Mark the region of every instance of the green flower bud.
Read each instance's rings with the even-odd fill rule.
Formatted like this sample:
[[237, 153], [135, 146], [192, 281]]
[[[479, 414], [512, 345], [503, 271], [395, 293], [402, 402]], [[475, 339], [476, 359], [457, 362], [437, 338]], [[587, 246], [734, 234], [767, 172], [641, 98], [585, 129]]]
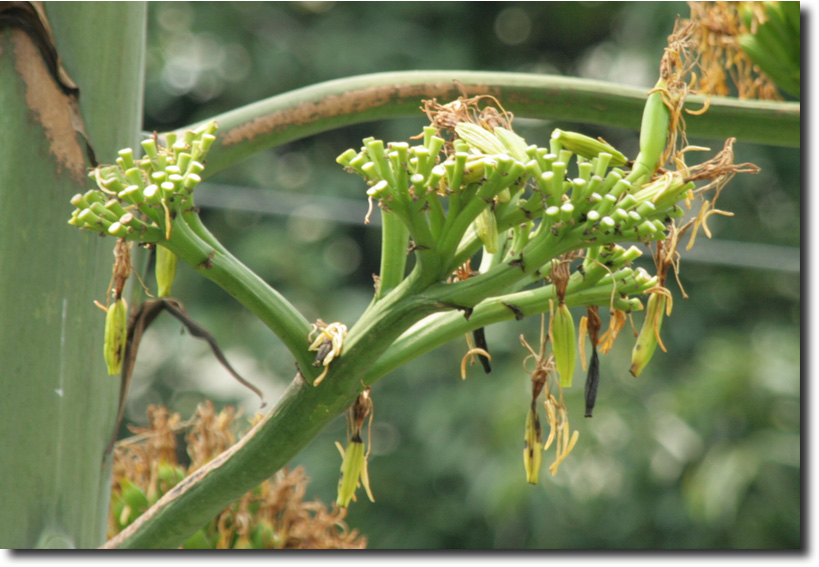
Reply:
[[632, 172], [634, 181], [640, 177], [653, 175], [660, 163], [666, 146], [670, 122], [670, 112], [663, 99], [663, 92], [667, 86], [665, 81], [661, 78], [656, 84], [652, 92], [648, 94], [642, 117], [639, 144], [640, 152], [635, 160]]
[[176, 165], [179, 168], [180, 172], [186, 171], [192, 159], [191, 153], [184, 152], [179, 154]]
[[555, 129], [552, 134], [552, 138], [558, 140], [563, 147], [584, 158], [591, 159], [598, 156], [598, 154], [605, 153], [610, 155], [609, 162], [612, 166], [621, 166], [626, 164], [628, 160], [624, 155], [609, 144], [601, 140], [592, 138], [579, 133]]
[[476, 218], [474, 222], [476, 231], [484, 246], [487, 252], [491, 254], [495, 254], [499, 251], [498, 240], [498, 232], [496, 219], [493, 211], [486, 206]]
[[571, 387], [575, 364], [576, 354], [576, 339], [574, 321], [568, 308], [564, 303], [560, 303], [557, 308], [552, 319], [550, 332], [556, 369], [560, 377], [560, 387]]
[[108, 228], [108, 233], [116, 237], [125, 238], [129, 233], [128, 227], [124, 225], [118, 221], [111, 224]]
[[104, 334], [104, 355], [109, 375], [118, 375], [121, 371], [124, 357], [127, 338], [127, 304], [123, 298], [119, 298], [107, 310]]
[[182, 180], [182, 184], [186, 192], [188, 193], [192, 192], [195, 187], [200, 183], [202, 179], [198, 174], [194, 173], [187, 173]]
[[255, 549], [267, 549], [273, 547], [276, 540], [276, 534], [272, 524], [267, 519], [261, 519], [251, 534], [252, 547]]
[[652, 357], [658, 344], [661, 344], [659, 337], [664, 315], [667, 298], [663, 293], [652, 293], [647, 302], [646, 313], [644, 321], [632, 351], [632, 359], [630, 371], [633, 376], [638, 377]]
[[133, 153], [133, 149], [129, 148], [124, 148], [118, 152], [123, 164], [123, 170], [129, 170], [136, 167], [134, 160]]
[[[490, 169], [494, 161], [483, 158], [475, 158], [470, 156], [465, 161], [462, 184], [466, 185], [480, 181], [484, 177], [488, 177], [489, 174], [488, 169]], [[449, 186], [454, 190], [458, 190], [458, 186], [453, 185]], [[459, 154], [456, 154], [456, 165], [458, 157]]]
[[508, 153], [514, 158], [522, 162], [526, 162], [529, 158], [527, 154], [527, 143], [523, 138], [514, 132], [501, 127], [496, 127], [493, 131], [494, 135], [498, 138]]
[[351, 161], [358, 155], [356, 151], [351, 148], [341, 154], [336, 158], [336, 162], [343, 166], [349, 166]]
[[139, 168], [134, 167], [134, 168], [129, 169], [125, 172], [127, 181], [131, 184], [141, 187], [145, 187], [145, 181]]
[[135, 185], [130, 185], [123, 190], [118, 193], [118, 197], [123, 200], [129, 203], [138, 205], [144, 202], [145, 198], [142, 189]]
[[158, 245], [156, 249], [156, 259], [155, 272], [158, 288], [158, 297], [170, 297], [172, 285], [175, 277], [178, 261], [178, 257], [164, 246]]
[[167, 171], [163, 169], [164, 170], [153, 172], [150, 177], [152, 184], [160, 185], [167, 180], [168, 175]]
[[456, 125], [455, 130], [458, 136], [474, 148], [485, 154], [503, 154], [507, 152], [506, 147], [496, 135], [484, 128], [475, 124], [463, 122]]
[[351, 440], [343, 454], [343, 460], [340, 471], [341, 474], [338, 486], [337, 505], [342, 508], [347, 508], [355, 493], [363, 467], [365, 466], [365, 451], [363, 442], [359, 439], [357, 440]]
[[150, 158], [156, 158], [158, 154], [157, 146], [155, 140], [151, 138], [144, 140], [140, 143], [146, 155]]
[[367, 188], [366, 194], [371, 197], [378, 199], [380, 199], [388, 195], [387, 189], [389, 185], [386, 180], [382, 180], [377, 183], [368, 189]]

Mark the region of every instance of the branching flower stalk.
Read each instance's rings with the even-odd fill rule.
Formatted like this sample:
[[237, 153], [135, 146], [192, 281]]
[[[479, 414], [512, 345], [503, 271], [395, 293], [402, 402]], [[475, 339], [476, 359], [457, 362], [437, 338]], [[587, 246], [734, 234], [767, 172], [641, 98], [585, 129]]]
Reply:
[[[71, 225], [124, 239], [166, 248], [185, 263], [226, 289], [259, 317], [278, 335], [297, 361], [297, 375], [284, 397], [240, 443], [225, 452], [211, 469], [203, 467], [175, 493], [168, 493], [109, 544], [135, 546], [163, 540], [162, 527], [174, 520], [174, 530], [196, 529], [178, 510], [187, 503], [210, 511], [237, 493], [235, 488], [215, 493], [206, 489], [239, 469], [243, 479], [263, 479], [282, 466], [331, 420], [358, 402], [350, 444], [344, 452], [338, 502], [347, 505], [360, 478], [371, 496], [361, 429], [371, 385], [392, 370], [439, 345], [492, 324], [554, 311], [548, 337], [553, 352], [547, 355], [543, 337], [537, 357], [539, 371], [525, 423], [527, 481], [536, 483], [541, 439], [535, 399], [542, 390], [550, 432], [544, 448], [555, 442], [557, 451], [552, 474], [577, 442], [577, 432], [571, 432], [561, 388], [571, 386], [576, 358], [573, 307], [609, 309], [609, 329], [595, 328], [591, 366], [600, 371], [597, 353], [607, 354], [631, 313], [643, 309], [642, 295], [649, 294], [646, 340], [658, 339], [668, 263], [660, 264], [656, 276], [631, 265], [642, 253], [633, 243], [656, 244], [676, 270], [675, 248], [685, 230], [701, 226], [708, 236], [707, 217], [720, 212], [713, 206], [724, 184], [737, 172], [756, 170], [748, 164], [734, 166], [730, 139], [713, 160], [687, 168], [682, 104], [688, 91], [683, 80], [686, 37], [678, 37], [664, 55], [659, 85], [648, 95], [640, 138], [640, 153], [633, 161], [605, 141], [557, 129], [545, 145], [530, 144], [513, 131], [513, 118], [493, 96], [463, 97], [445, 104], [430, 99], [423, 108], [431, 123], [411, 142], [389, 142], [366, 137], [360, 148], [344, 151], [336, 161], [365, 181], [367, 197], [383, 218], [381, 269], [372, 302], [356, 322], [309, 323], [296, 308], [232, 256], [201, 223], [192, 197], [217, 125], [206, 125], [175, 139], [155, 137], [143, 143], [146, 156], [137, 160], [132, 150], [123, 150], [115, 166], [103, 166], [92, 172], [98, 188], [75, 197]], [[701, 200], [697, 217], [680, 228], [676, 221]], [[467, 353], [490, 360], [492, 350], [483, 341]], [[651, 349], [641, 347], [637, 375], [649, 360]], [[596, 395], [587, 387], [587, 416]], [[408, 271], [407, 254], [414, 254], [414, 266]]]
[[76, 207], [68, 223], [83, 229], [114, 236], [122, 240], [159, 248], [157, 266], [158, 296], [169, 296], [178, 257], [206, 277], [214, 281], [256, 313], [290, 349], [302, 367], [309, 367], [311, 360], [302, 338], [310, 331], [310, 324], [290, 303], [232, 256], [201, 223], [192, 192], [201, 180], [205, 157], [215, 138], [217, 123], [210, 123], [178, 137], [172, 133], [165, 134], [164, 144], [156, 135], [141, 143], [145, 156], [137, 159], [133, 149], [127, 148], [119, 152], [116, 165], [102, 165], [88, 173], [98, 188], [74, 196], [70, 202]]

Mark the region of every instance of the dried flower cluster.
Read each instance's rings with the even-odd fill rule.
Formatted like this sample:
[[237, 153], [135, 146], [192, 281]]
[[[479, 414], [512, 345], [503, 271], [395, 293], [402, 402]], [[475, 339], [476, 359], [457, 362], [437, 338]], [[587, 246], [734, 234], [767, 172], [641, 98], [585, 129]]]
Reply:
[[[134, 436], [119, 442], [115, 448], [112, 504], [109, 519], [109, 537], [116, 535], [181, 480], [235, 443], [237, 437], [235, 409], [229, 406], [217, 413], [209, 400], [200, 405], [191, 420], [182, 421], [180, 415], [163, 407], [153, 406], [148, 407], [149, 426], [142, 428], [133, 428]], [[309, 480], [302, 467], [290, 471], [284, 469], [232, 504], [215, 517], [208, 526], [201, 529], [185, 544], [185, 548], [245, 549], [360, 549], [366, 547], [366, 538], [349, 529], [344, 520], [346, 509], [334, 505], [330, 508], [320, 501], [305, 502], [304, 497]]]
[[[779, 88], [792, 92], [794, 87], [798, 90], [799, 44], [799, 2], [721, 2], [689, 2], [691, 23], [694, 27], [695, 48], [701, 72], [696, 80], [696, 90], [702, 94], [731, 96], [733, 86], [739, 99], [782, 100]], [[792, 10], [796, 13], [794, 23]]]

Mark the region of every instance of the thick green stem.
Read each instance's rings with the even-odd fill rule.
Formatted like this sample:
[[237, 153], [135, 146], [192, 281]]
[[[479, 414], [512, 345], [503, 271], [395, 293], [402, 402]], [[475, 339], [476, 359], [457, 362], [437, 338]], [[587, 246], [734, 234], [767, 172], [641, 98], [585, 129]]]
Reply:
[[[407, 239], [414, 224], [396, 211], [385, 216], [381, 282], [377, 298], [347, 334], [340, 357], [335, 357], [321, 386], [311, 387], [313, 368], [306, 338], [311, 326], [291, 305], [222, 248], [194, 219], [179, 226], [168, 247], [202, 274], [216, 282], [262, 318], [286, 344], [298, 361], [300, 372], [278, 404], [241, 442], [181, 483], [107, 546], [112, 547], [177, 547], [210, 518], [289, 461], [334, 418], [347, 408], [361, 390], [404, 362], [467, 331], [495, 322], [546, 311], [553, 292], [550, 286], [491, 298], [532, 277], [545, 262], [583, 243], [565, 227], [557, 234], [546, 232], [526, 245], [518, 261], [493, 267], [485, 274], [454, 284], [431, 284], [423, 259], [405, 279]], [[216, 117], [222, 127], [208, 159], [208, 176], [259, 151], [315, 133], [358, 122], [415, 114], [422, 98], [454, 99], [461, 94], [492, 94], [519, 117], [546, 118], [638, 128], [646, 91], [585, 80], [503, 73], [426, 72], [388, 73], [329, 82], [289, 93]], [[728, 132], [740, 139], [798, 145], [799, 105], [744, 103], [713, 99], [707, 120], [689, 117], [689, 135], [722, 137]], [[640, 302], [611, 296], [612, 286], [574, 276], [566, 300], [569, 305], [607, 305], [611, 299], [619, 309], [635, 309]], [[435, 312], [455, 306], [475, 307], [469, 320], [456, 310], [411, 327]], [[450, 254], [460, 254], [462, 234], [452, 237]], [[637, 281], [632, 289], [620, 281], [617, 288], [626, 293], [641, 293]], [[465, 203], [463, 222], [469, 220], [473, 211]], [[452, 226], [437, 227], [443, 239]]]
[[349, 406], [364, 386], [363, 378], [372, 364], [383, 355], [397, 337], [415, 322], [435, 311], [434, 303], [420, 297], [416, 292], [414, 278], [410, 276], [380, 302], [373, 304], [348, 333], [341, 356], [332, 362], [329, 376], [318, 387], [314, 387], [299, 374], [278, 403], [240, 442], [194, 473], [168, 493], [134, 523], [105, 545], [109, 548], [170, 548], [180, 546], [202, 525], [233, 501], [256, 486], [289, 461], [331, 421]]
[[[549, 311], [549, 301], [555, 298], [553, 285], [487, 299], [476, 305], [468, 319], [461, 312], [453, 311], [432, 315], [410, 328], [397, 339], [392, 346], [370, 369], [364, 379], [365, 383], [371, 384], [410, 361], [471, 331], [496, 323]], [[610, 285], [593, 285], [578, 276], [572, 278], [565, 300], [568, 306], [608, 305], [612, 295]], [[614, 306], [623, 310], [631, 310], [638, 306], [635, 300], [622, 300], [617, 295]], [[627, 290], [633, 293], [641, 291], [635, 288]]]
[[221, 246], [212, 235], [205, 242], [201, 237], [200, 232], [206, 230], [203, 225], [197, 225], [197, 233], [182, 219], [178, 219], [173, 225], [171, 240], [162, 244], [172, 251], [183, 261], [190, 265], [200, 274], [216, 283], [261, 319], [282, 341], [292, 353], [305, 372], [312, 374], [312, 364], [313, 355], [307, 350], [308, 344], [307, 337], [311, 330], [311, 325], [296, 308], [275, 290]]
[[0, 6], [0, 288], [0, 383], [3, 387], [0, 410], [0, 547], [12, 549], [94, 547], [104, 542], [108, 521], [112, 461], [105, 451], [115, 426], [120, 380], [107, 374], [103, 354], [104, 314], [92, 305], [93, 298], [102, 300], [111, 274], [113, 240], [80, 233], [66, 224], [70, 196], [87, 190], [91, 148], [99, 156], [115, 155], [118, 149], [137, 144], [140, 136], [147, 9], [144, 2], [93, 3], [87, 2], [3, 2]]
[[382, 243], [381, 260], [379, 280], [377, 288], [376, 298], [380, 299], [399, 285], [404, 278], [406, 273], [407, 251], [409, 243], [409, 232], [403, 221], [394, 214], [387, 212], [382, 212]]
[[[422, 99], [454, 100], [464, 92], [468, 95], [491, 94], [517, 117], [543, 119], [639, 129], [648, 89], [570, 77], [500, 72], [442, 71], [406, 71], [364, 75], [321, 83], [281, 94], [214, 117], [220, 123], [220, 132], [208, 155], [208, 166], [203, 176], [210, 176], [261, 151], [318, 133], [349, 125], [382, 119], [417, 116]], [[800, 104], [757, 101], [743, 101], [726, 97], [710, 97], [710, 108], [704, 116], [686, 115], [687, 136], [721, 139], [731, 135], [740, 141], [794, 147], [800, 146]], [[685, 107], [695, 111], [705, 103], [705, 96], [689, 96]]]

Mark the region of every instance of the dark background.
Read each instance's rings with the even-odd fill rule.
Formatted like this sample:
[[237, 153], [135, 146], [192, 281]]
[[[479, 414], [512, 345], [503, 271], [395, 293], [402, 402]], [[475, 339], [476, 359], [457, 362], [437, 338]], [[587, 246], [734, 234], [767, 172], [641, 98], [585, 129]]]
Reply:
[[[582, 379], [566, 395], [572, 426], [581, 432], [578, 445], [553, 478], [547, 470], [555, 452], [545, 453], [539, 486], [525, 483], [521, 449], [529, 386], [518, 335], [537, 341], [539, 318], [487, 328], [494, 369], [488, 376], [476, 365], [462, 383], [458, 367], [466, 347], [461, 339], [420, 358], [374, 385], [375, 416], [370, 476], [376, 503], [367, 502], [362, 490], [346, 521], [368, 536], [370, 548], [489, 548], [634, 549], [795, 548], [800, 546], [800, 155], [798, 150], [738, 143], [735, 160], [756, 162], [762, 173], [736, 177], [720, 197], [719, 208], [735, 212], [734, 218], [711, 216], [712, 242], [701, 234], [693, 251], [684, 253], [680, 279], [690, 298], [685, 301], [673, 283], [674, 313], [662, 328], [668, 353], [658, 353], [638, 380], [628, 373], [632, 342], [626, 329], [612, 352], [601, 359], [602, 380], [594, 419], [583, 419]], [[689, 15], [686, 3], [606, 2], [175, 3], [151, 2], [144, 129], [163, 132], [269, 96], [322, 81], [372, 72], [419, 69], [488, 70], [565, 74], [651, 88], [658, 62], [676, 14]], [[312, 318], [353, 323], [369, 302], [378, 265], [380, 233], [362, 222], [367, 204], [359, 177], [342, 172], [334, 157], [369, 135], [400, 142], [419, 132], [426, 119], [419, 118], [361, 125], [325, 133], [266, 152], [216, 176], [196, 191], [205, 222], [229, 249]], [[147, 403], [164, 403], [187, 418], [204, 398], [241, 406], [247, 417], [258, 411], [258, 402], [227, 375], [202, 343], [180, 333], [178, 322], [161, 317], [143, 339], [126, 417], [132, 423], [143, 423]], [[174, 292], [195, 319], [211, 330], [237, 369], [275, 400], [293, 376], [293, 359], [270, 331], [220, 289], [181, 265]], [[290, 464], [304, 466], [312, 479], [307, 496], [334, 502], [340, 458], [332, 442], [346, 438], [344, 420], [340, 417]], [[519, 119], [515, 127], [529, 142], [544, 145], [555, 126], [606, 138], [632, 158], [637, 153], [636, 131]], [[721, 141], [691, 139], [719, 150]]]

